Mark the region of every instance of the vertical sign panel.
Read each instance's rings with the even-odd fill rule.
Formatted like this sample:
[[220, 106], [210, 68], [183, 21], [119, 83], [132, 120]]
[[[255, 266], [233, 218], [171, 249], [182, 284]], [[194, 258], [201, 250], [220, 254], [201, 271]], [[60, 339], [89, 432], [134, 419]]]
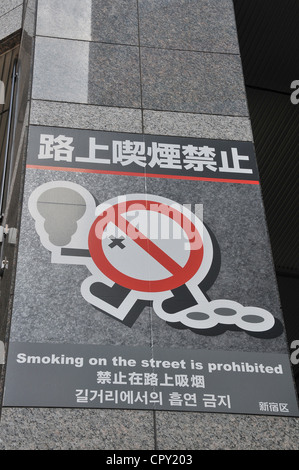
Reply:
[[4, 406], [26, 406], [151, 409], [299, 416], [263, 211], [253, 145], [249, 142], [242, 142], [118, 133], [33, 126], [30, 131], [19, 257], [4, 398]]

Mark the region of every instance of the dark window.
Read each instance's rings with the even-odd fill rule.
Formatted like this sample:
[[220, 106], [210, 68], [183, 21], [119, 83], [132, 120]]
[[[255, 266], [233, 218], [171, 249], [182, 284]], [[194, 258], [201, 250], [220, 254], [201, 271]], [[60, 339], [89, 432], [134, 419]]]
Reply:
[[[299, 318], [298, 313], [299, 291], [299, 217], [298, 204], [299, 200], [298, 185], [299, 165], [298, 152], [299, 106], [291, 102], [291, 82], [299, 80], [299, 30], [298, 26], [299, 10], [298, 0], [234, 0], [236, 18], [245, 83], [259, 169], [263, 196], [278, 284], [289, 344], [299, 339]], [[299, 394], [299, 366], [296, 361], [293, 367]]]
[[15, 46], [0, 55], [0, 140], [0, 214], [1, 220], [5, 209], [5, 204], [6, 196], [9, 186], [11, 172], [12, 166], [11, 155], [13, 127], [14, 127], [14, 112], [16, 96], [17, 62], [19, 50], [19, 45], [13, 45]]

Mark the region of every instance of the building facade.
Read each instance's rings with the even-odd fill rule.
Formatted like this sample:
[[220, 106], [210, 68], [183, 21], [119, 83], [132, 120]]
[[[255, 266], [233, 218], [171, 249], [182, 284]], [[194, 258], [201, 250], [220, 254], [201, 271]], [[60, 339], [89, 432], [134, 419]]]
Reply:
[[20, 449], [185, 450], [208, 449], [297, 449], [298, 406], [283, 312], [281, 308], [256, 159], [239, 45], [233, 0], [25, 0], [3, 0], [0, 12], [0, 50], [2, 62], [3, 103], [1, 109], [2, 236], [1, 241], [1, 340], [4, 345], [1, 388], [2, 401], [0, 449]]

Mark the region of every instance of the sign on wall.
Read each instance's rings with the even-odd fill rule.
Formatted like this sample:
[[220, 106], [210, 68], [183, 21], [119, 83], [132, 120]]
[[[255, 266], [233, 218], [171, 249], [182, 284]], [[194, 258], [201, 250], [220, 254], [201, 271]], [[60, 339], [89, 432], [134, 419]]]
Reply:
[[11, 339], [9, 350], [4, 406], [43, 406], [154, 409], [288, 415], [297, 417], [298, 409], [284, 335], [283, 321], [276, 297], [271, 261], [264, 252], [269, 250], [265, 230], [253, 147], [251, 143], [52, 128], [32, 127], [30, 132], [22, 226]]
[[[85, 264], [91, 274], [82, 284], [81, 293], [86, 301], [120, 320], [125, 322], [137, 301], [142, 299], [152, 301], [154, 311], [159, 317], [167, 322], [180, 323], [187, 327], [202, 330], [212, 329], [220, 324], [234, 325], [243, 330], [262, 333], [272, 329], [275, 324], [275, 317], [264, 309], [254, 306], [244, 306], [233, 300], [219, 299], [209, 301], [199, 286], [208, 274], [213, 262], [213, 246], [210, 235], [204, 225], [196, 215], [176, 202], [159, 196], [146, 194], [130, 194], [120, 195], [97, 206], [91, 194], [83, 187], [71, 182], [56, 181], [42, 184], [31, 195], [29, 201], [29, 210], [35, 222], [35, 228], [44, 247], [52, 253], [51, 262], [56, 263], [69, 264]], [[182, 305], [174, 312], [169, 313], [163, 307], [163, 302], [173, 297], [172, 291], [185, 285], [195, 302], [189, 309]], [[64, 217], [59, 228], [55, 222], [55, 201], [59, 201], [59, 210], [64, 206]], [[107, 302], [107, 290], [101, 290], [98, 284], [109, 289], [111, 298], [118, 296], [119, 306]], [[67, 206], [74, 200], [80, 201], [80, 210], [74, 212]], [[120, 293], [119, 286], [126, 289]]]
[[29, 144], [28, 168], [44, 168], [57, 170], [85, 172], [102, 174], [106, 173], [118, 175], [122, 174], [183, 180], [223, 181], [252, 184], [258, 184], [258, 171], [256, 165], [253, 143], [247, 142], [237, 142], [218, 140], [120, 133], [93, 131], [85, 131], [74, 129], [31, 127], [32, 140]]

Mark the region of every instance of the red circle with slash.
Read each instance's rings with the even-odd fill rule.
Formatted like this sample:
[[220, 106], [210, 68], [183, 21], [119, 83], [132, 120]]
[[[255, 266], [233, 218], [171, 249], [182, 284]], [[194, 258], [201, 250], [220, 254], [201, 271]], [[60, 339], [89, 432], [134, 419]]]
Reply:
[[[117, 284], [132, 290], [144, 292], [161, 292], [171, 290], [183, 285], [191, 279], [198, 271], [201, 265], [203, 258], [203, 242], [198, 230], [191, 220], [182, 213], [169, 205], [155, 201], [136, 199], [136, 200], [121, 202], [112, 206], [104, 211], [94, 222], [90, 229], [88, 242], [90, 254], [95, 264], [102, 273]], [[132, 277], [118, 270], [107, 258], [104, 252], [102, 242], [105, 229], [110, 222], [114, 224], [128, 236], [133, 232], [135, 236], [131, 239], [171, 273], [169, 277], [157, 280], [145, 280]], [[195, 239], [197, 248], [190, 250], [189, 258], [183, 267], [174, 260], [159, 247], [129, 222], [121, 215], [130, 211], [130, 206], [134, 206], [136, 212], [136, 206], [140, 210], [154, 211], [166, 215], [175, 221], [180, 220], [182, 229], [185, 232], [190, 243], [194, 244]]]

